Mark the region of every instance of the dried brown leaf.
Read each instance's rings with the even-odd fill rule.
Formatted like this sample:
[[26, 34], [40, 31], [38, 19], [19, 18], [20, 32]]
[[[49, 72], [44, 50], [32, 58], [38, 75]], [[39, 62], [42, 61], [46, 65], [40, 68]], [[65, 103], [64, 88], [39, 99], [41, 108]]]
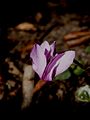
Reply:
[[20, 30], [24, 30], [28, 31], [31, 30], [36, 31], [36, 27], [31, 23], [25, 22], [23, 23], [21, 23], [15, 27], [15, 29]]

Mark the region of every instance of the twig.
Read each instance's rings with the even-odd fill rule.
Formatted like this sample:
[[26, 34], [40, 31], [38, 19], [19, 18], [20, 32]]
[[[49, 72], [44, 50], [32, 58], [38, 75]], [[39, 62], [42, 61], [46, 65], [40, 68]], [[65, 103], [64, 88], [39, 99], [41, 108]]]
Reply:
[[71, 40], [76, 38], [81, 37], [88, 35], [90, 35], [90, 31], [80, 31], [78, 32], [72, 32], [64, 36], [64, 40], [66, 41]]
[[74, 60], [75, 65], [76, 64], [83, 69], [85, 69], [85, 67], [79, 62], [75, 59]]
[[24, 73], [23, 78], [22, 85], [23, 99], [21, 108], [23, 109], [29, 106], [32, 100], [33, 93], [34, 83], [34, 79], [33, 81], [34, 76], [34, 72], [31, 65], [25, 65], [24, 69]]
[[86, 36], [70, 41], [67, 41], [67, 45], [70, 47], [71, 47], [82, 44], [83, 43], [89, 40], [90, 40], [90, 35]]
[[76, 64], [84, 70], [83, 75], [86, 79], [85, 79], [88, 85], [89, 84], [90, 86], [90, 73], [89, 75], [90, 71], [88, 74], [88, 69], [90, 68], [87, 68], [80, 63], [76, 60], [74, 60], [75, 65]]

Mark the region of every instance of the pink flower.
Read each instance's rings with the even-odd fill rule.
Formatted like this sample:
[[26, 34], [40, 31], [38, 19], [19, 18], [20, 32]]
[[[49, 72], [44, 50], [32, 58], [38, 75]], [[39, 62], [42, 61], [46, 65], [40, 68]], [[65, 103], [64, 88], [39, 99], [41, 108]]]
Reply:
[[71, 51], [67, 51], [59, 54], [55, 53], [57, 54], [54, 54], [55, 50], [55, 40], [50, 46], [49, 43], [46, 41], [44, 41], [41, 45], [35, 44], [30, 54], [30, 56], [32, 60], [32, 65], [34, 70], [39, 76], [41, 80], [50, 81], [52, 81], [53, 77], [54, 77], [68, 69], [73, 62], [73, 61], [75, 57], [75, 51], [69, 50]]

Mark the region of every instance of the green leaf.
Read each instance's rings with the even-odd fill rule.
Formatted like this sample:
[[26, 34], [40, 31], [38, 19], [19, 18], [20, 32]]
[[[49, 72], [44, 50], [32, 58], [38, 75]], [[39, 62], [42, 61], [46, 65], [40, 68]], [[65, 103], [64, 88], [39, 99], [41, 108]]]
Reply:
[[83, 90], [82, 92], [78, 97], [82, 99], [83, 101], [88, 100], [90, 100], [90, 97], [87, 91]]
[[85, 50], [86, 53], [90, 53], [90, 46], [87, 46]]
[[75, 65], [73, 63], [70, 67], [73, 69], [75, 69]]
[[90, 86], [86, 85], [84, 86], [83, 86], [77, 89], [76, 92], [75, 97], [77, 101], [86, 102], [90, 102]]
[[65, 80], [69, 78], [70, 78], [71, 74], [69, 70], [68, 70], [64, 72], [55, 77], [54, 81], [55, 80]]
[[74, 74], [76, 75], [80, 75], [85, 71], [83, 69], [78, 66], [77, 67], [74, 71]]

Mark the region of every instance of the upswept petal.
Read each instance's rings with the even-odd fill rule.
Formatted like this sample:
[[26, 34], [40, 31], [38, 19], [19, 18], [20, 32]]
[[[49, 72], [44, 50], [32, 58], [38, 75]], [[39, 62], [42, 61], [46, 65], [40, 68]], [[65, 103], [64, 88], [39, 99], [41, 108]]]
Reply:
[[43, 52], [41, 48], [38, 44], [35, 44], [30, 54], [31, 59], [32, 57], [33, 64], [33, 68], [35, 71], [39, 76], [41, 78], [47, 63], [46, 62], [46, 57]]
[[45, 48], [45, 55], [47, 59], [47, 64], [49, 62], [52, 57], [51, 54], [51, 50], [49, 51], [48, 52]]
[[48, 51], [50, 51], [50, 46], [48, 42], [46, 41], [45, 41], [40, 45], [43, 52], [45, 53], [45, 49]]
[[51, 56], [53, 56], [55, 49], [56, 42], [54, 41], [50, 46], [51, 52]]
[[65, 54], [63, 53], [59, 54], [58, 54], [52, 58], [52, 59], [46, 67], [42, 77], [42, 79], [49, 81], [53, 80], [52, 79], [53, 71], [55, 70], [59, 63], [59, 59]]
[[56, 71], [56, 75], [55, 76], [63, 72], [68, 69], [73, 62], [73, 61], [75, 57], [75, 51], [66, 51], [64, 55], [59, 59], [59, 64]]

